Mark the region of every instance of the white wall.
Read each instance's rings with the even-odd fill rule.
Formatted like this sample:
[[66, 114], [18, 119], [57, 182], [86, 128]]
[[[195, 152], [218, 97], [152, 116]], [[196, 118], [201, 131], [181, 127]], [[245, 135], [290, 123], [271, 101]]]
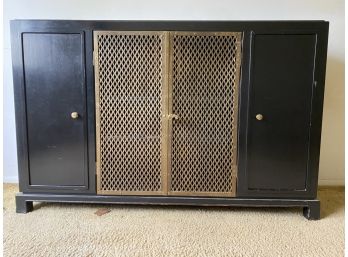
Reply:
[[344, 185], [344, 0], [286, 0], [282, 1], [276, 0], [217, 0], [213, 1], [203, 0], [172, 0], [168, 1], [160, 0], [126, 0], [122, 1], [110, 0], [30, 0], [4, 0], [4, 145], [4, 181], [17, 181], [17, 170], [16, 147], [13, 97], [9, 32], [9, 19], [72, 19], [149, 20], [264, 20], [318, 19], [330, 21], [329, 47], [327, 73], [321, 154], [320, 169], [320, 184], [327, 184]]

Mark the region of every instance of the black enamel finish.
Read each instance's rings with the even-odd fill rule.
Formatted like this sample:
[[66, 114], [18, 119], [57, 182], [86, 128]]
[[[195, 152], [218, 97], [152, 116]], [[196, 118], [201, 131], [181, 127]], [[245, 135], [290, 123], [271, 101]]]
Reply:
[[90, 195], [61, 195], [53, 194], [55, 195], [47, 194], [26, 194], [18, 193], [16, 196], [16, 209], [17, 213], [25, 213], [30, 212], [33, 208], [33, 201], [42, 202], [53, 202], [76, 203], [112, 204], [148, 205], [167, 205], [206, 206], [233, 207], [299, 207], [303, 208], [303, 215], [308, 219], [315, 220], [320, 218], [319, 208], [320, 204], [319, 200], [269, 199], [252, 199], [224, 198], [200, 197], [201, 198], [193, 197], [175, 197], [173, 196], [169, 197], [147, 196], [112, 196]]
[[[30, 174], [29, 179], [30, 186], [53, 187], [60, 187], [87, 186], [88, 179], [87, 168], [87, 148], [85, 144], [86, 132], [86, 117], [84, 61], [83, 35], [79, 34], [35, 33], [24, 33], [22, 38], [23, 44], [24, 73], [25, 81], [28, 141], [29, 165]], [[77, 112], [79, 116], [76, 120], [71, 118], [71, 112]]]
[[[92, 34], [77, 28], [49, 27], [33, 28], [25, 30], [20, 29], [22, 22], [11, 21], [11, 30], [13, 74], [15, 101], [19, 179], [20, 192], [90, 193], [95, 192], [95, 140], [90, 140], [94, 135], [94, 99], [94, 88], [92, 54], [87, 57], [88, 53], [92, 53]], [[71, 119], [70, 113], [76, 110], [80, 116], [75, 120]]]
[[320, 218], [320, 201], [309, 201], [308, 204], [308, 206], [303, 208], [303, 213], [304, 217], [305, 217], [310, 220], [319, 220]]
[[[242, 67], [239, 95], [238, 173], [237, 198], [233, 199], [235, 205], [242, 204], [244, 200], [253, 199], [248, 205], [257, 205], [264, 199], [285, 199], [281, 205], [289, 205], [288, 199], [297, 199], [310, 209], [315, 210], [305, 202], [315, 198], [317, 189], [319, 157], [328, 32], [328, 22], [322, 21], [96, 21], [42, 20], [16, 20], [11, 22], [12, 51], [17, 135], [20, 191], [25, 193], [17, 197], [20, 209], [28, 209], [23, 204], [23, 197], [27, 201], [36, 200], [45, 201], [51, 198], [57, 201], [67, 201], [61, 194], [80, 194], [74, 198], [90, 202], [89, 196], [95, 199], [106, 199], [95, 196], [95, 115], [93, 57], [93, 30], [190, 31], [226, 31], [243, 32]], [[34, 108], [45, 104], [54, 106], [52, 111], [70, 112], [78, 107], [83, 116], [69, 128], [70, 120], [55, 115], [52, 122], [62, 121], [62, 128], [67, 134], [55, 137], [45, 133], [46, 141], [39, 145], [36, 132], [42, 129], [39, 123], [45, 127], [46, 107], [41, 117]], [[59, 77], [58, 73], [50, 72], [43, 61], [47, 61], [48, 49], [52, 49], [54, 55], [61, 51], [76, 57], [73, 69], [77, 69], [76, 74], [54, 62], [57, 70], [67, 77]], [[63, 164], [60, 169], [57, 163], [58, 151], [50, 157], [41, 154], [37, 158], [35, 154], [50, 145], [64, 145], [64, 157], [72, 153], [70, 161]], [[51, 45], [43, 38], [61, 34], [67, 41], [72, 40], [73, 44]], [[110, 196], [107, 201], [114, 202], [140, 201], [142, 197], [117, 197]], [[24, 46], [36, 40], [46, 45], [41, 53]], [[48, 97], [49, 92], [35, 90], [43, 85], [58, 91], [57, 99]], [[201, 203], [201, 198], [186, 198], [187, 203]], [[262, 113], [266, 119], [260, 122], [254, 119], [256, 113]], [[163, 203], [170, 202], [171, 197], [165, 197], [154, 200]], [[39, 158], [43, 158], [48, 162], [39, 168]], [[39, 68], [36, 75], [30, 69], [34, 64]], [[59, 91], [60, 86], [65, 81], [67, 90]], [[68, 58], [63, 61], [69, 66], [71, 60]], [[205, 204], [214, 204], [213, 197]], [[60, 100], [68, 101], [66, 105], [61, 104]], [[42, 198], [37, 198], [37, 193], [42, 194]], [[81, 40], [77, 47], [77, 36]], [[41, 100], [33, 101], [38, 95]], [[75, 92], [70, 96], [70, 89]]]
[[[243, 52], [242, 79], [240, 91], [238, 167], [238, 197], [249, 197], [292, 198], [315, 199], [317, 190], [321, 126], [325, 76], [328, 28], [328, 22], [319, 22], [311, 30], [302, 25], [295, 28], [285, 27], [276, 31], [257, 28], [249, 33], [245, 34]], [[255, 118], [258, 113], [263, 114], [264, 118], [261, 122]], [[283, 55], [278, 51], [284, 51]]]
[[[248, 190], [281, 190], [285, 191], [306, 190], [307, 166], [309, 147], [309, 135], [312, 91], [314, 83], [313, 78], [315, 59], [316, 35], [283, 35], [255, 35], [253, 45], [252, 78], [250, 90], [250, 102], [247, 154], [248, 161], [247, 166], [247, 182]], [[261, 121], [254, 118], [260, 113], [265, 117]], [[270, 195], [275, 194], [271, 191]]]

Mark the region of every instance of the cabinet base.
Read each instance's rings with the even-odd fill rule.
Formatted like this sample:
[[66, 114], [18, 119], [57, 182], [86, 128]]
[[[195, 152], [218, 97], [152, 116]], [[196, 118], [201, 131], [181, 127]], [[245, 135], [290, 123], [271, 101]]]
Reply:
[[147, 205], [178, 205], [201, 206], [250, 207], [303, 207], [303, 215], [310, 220], [316, 220], [320, 219], [320, 201], [316, 199], [312, 200], [298, 199], [265, 199], [224, 198], [202, 197], [178, 197], [156, 196], [116, 196], [94, 195], [68, 195], [48, 194], [18, 193], [16, 196], [16, 213], [26, 213], [33, 210], [33, 202], [49, 202], [72, 203], [91, 203], [114, 204], [124, 204]]
[[316, 201], [314, 201], [308, 202], [308, 207], [304, 207], [303, 210], [303, 215], [309, 220], [319, 220], [320, 218], [320, 201], [318, 200]]
[[20, 195], [16, 195], [16, 212], [19, 213], [27, 213], [32, 211], [33, 209], [33, 201], [27, 200], [26, 197], [21, 197]]

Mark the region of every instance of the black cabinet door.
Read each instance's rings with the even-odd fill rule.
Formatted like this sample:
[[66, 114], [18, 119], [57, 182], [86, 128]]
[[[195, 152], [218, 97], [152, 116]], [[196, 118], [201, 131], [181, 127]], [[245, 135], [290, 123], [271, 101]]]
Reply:
[[310, 135], [313, 89], [316, 83], [314, 79], [317, 38], [317, 34], [257, 34], [252, 37], [251, 52], [249, 99], [248, 122], [246, 133], [246, 159], [245, 174], [242, 175], [240, 195], [245, 195], [257, 197], [274, 197], [281, 196], [285, 197], [308, 196], [308, 183], [309, 179], [308, 168], [310, 149]]
[[[53, 33], [27, 32], [21, 34], [21, 39], [23, 74], [23, 79], [26, 119], [26, 138], [28, 166], [27, 174], [22, 174], [25, 178], [26, 183], [22, 191], [45, 190], [71, 191], [88, 189], [87, 127], [86, 120], [86, 98], [84, 33]], [[21, 115], [19, 108], [16, 108], [17, 112]], [[22, 126], [17, 123], [17, 129]], [[18, 87], [15, 91], [19, 92]]]
[[[23, 40], [24, 68], [25, 76], [27, 115], [30, 181], [30, 185], [51, 186], [81, 186], [86, 185], [85, 166], [86, 162], [85, 139], [85, 93], [83, 51], [81, 34], [55, 34], [23, 33]], [[70, 114], [74, 112], [78, 116], [73, 119]]]

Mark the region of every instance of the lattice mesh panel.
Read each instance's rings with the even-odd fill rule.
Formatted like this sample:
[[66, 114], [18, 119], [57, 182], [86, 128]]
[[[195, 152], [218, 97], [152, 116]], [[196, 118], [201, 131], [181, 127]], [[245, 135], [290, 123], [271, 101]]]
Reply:
[[171, 52], [172, 92], [172, 112], [180, 117], [178, 120], [173, 120], [172, 131], [171, 172], [169, 189], [171, 194], [210, 195], [234, 195], [235, 189], [236, 165], [236, 144], [238, 87], [240, 67], [240, 33], [182, 33], [178, 32], [171, 36], [172, 54]]
[[97, 143], [97, 181], [99, 194], [154, 194], [163, 192], [163, 179], [161, 158], [163, 149], [162, 142], [163, 85], [164, 81], [164, 34], [152, 32], [95, 32], [95, 51], [97, 51], [96, 65], [96, 93]]

